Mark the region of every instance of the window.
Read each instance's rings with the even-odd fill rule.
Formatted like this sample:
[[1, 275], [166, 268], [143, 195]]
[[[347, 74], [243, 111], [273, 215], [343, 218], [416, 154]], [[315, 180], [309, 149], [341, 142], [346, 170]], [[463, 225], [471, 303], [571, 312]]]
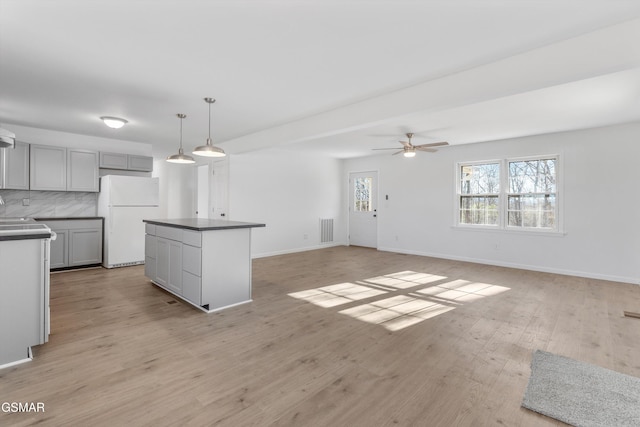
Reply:
[[373, 179], [370, 177], [359, 177], [354, 180], [354, 212], [370, 212], [372, 209], [372, 189]]
[[459, 223], [464, 224], [487, 225], [498, 225], [498, 207], [500, 187], [500, 163], [487, 163], [485, 164], [462, 165], [460, 176], [460, 212]]
[[534, 158], [501, 160], [458, 164], [457, 207], [457, 225], [509, 229], [521, 229], [558, 231], [557, 174], [558, 156], [545, 156]]

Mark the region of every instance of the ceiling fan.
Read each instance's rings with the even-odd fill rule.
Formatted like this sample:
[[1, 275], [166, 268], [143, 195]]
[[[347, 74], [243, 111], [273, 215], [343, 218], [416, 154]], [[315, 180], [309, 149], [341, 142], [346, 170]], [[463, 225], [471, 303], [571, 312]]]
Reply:
[[416, 151], [434, 152], [438, 150], [431, 148], [434, 147], [448, 145], [448, 142], [440, 142], [425, 144], [418, 145], [414, 145], [410, 142], [414, 134], [412, 133], [407, 133], [406, 135], [409, 141], [399, 141], [404, 147], [400, 149], [394, 148], [388, 148], [372, 149], [375, 150], [399, 150], [392, 155], [403, 153], [405, 157], [413, 157], [416, 155]]

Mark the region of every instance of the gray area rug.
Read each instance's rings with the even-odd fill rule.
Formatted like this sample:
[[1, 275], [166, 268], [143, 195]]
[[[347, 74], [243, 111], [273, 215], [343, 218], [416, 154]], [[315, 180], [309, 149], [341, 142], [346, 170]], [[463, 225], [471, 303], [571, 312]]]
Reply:
[[640, 426], [640, 378], [634, 377], [543, 351], [537, 350], [533, 355], [531, 366], [531, 375], [522, 403], [523, 407], [578, 427], [589, 426]]

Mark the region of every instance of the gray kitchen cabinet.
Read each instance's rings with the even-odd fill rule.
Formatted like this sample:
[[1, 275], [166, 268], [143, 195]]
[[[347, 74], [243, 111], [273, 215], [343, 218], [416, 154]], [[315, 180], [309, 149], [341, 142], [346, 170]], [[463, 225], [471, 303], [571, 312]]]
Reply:
[[175, 295], [185, 301], [209, 313], [251, 301], [251, 228], [264, 227], [264, 224], [217, 220], [187, 219], [170, 220], [144, 220], [146, 233], [145, 244], [146, 262], [152, 264], [145, 268], [145, 274], [154, 284]]
[[67, 151], [67, 191], [74, 191], [95, 192], [99, 192], [99, 153], [96, 151], [69, 148]]
[[32, 144], [30, 148], [30, 190], [58, 191], [67, 191], [67, 155], [66, 148], [62, 147], [35, 145]]
[[102, 228], [93, 228], [91, 229], [73, 229], [69, 230], [69, 266], [80, 266], [85, 265], [98, 264], [102, 262]]
[[62, 268], [68, 266], [68, 230], [61, 230], [52, 228], [52, 231], [56, 233], [57, 236], [56, 239], [51, 241], [50, 246], [50, 268], [53, 269], [58, 268]]
[[4, 189], [29, 190], [29, 152], [30, 145], [24, 142], [16, 141], [14, 146], [6, 148], [0, 149], [0, 188]]
[[128, 159], [126, 154], [116, 153], [100, 152], [99, 168], [103, 168], [114, 169], [126, 170], [127, 168]]
[[48, 239], [22, 239], [0, 240], [0, 269], [2, 276], [0, 283], [0, 299], [1, 303], [0, 318], [0, 366], [26, 361], [29, 357], [30, 347], [48, 342], [49, 333], [49, 265], [47, 256], [49, 243]]
[[31, 145], [30, 152], [30, 189], [48, 191], [76, 191], [99, 192], [98, 175], [99, 152], [95, 151], [52, 146]]
[[149, 171], [149, 172], [153, 170], [153, 157], [136, 155], [128, 155], [127, 164], [127, 169], [135, 171]]
[[179, 295], [182, 295], [182, 243], [174, 240], [158, 237], [157, 240], [157, 253], [156, 276], [158, 282], [165, 286], [171, 291]]
[[57, 235], [56, 240], [51, 241], [50, 268], [54, 269], [101, 264], [103, 251], [103, 220], [100, 218], [90, 219], [83, 218], [79, 219], [38, 219], [38, 221], [46, 224]]
[[108, 169], [137, 171], [150, 172], [153, 170], [153, 157], [149, 156], [126, 154], [118, 153], [100, 152], [99, 167]]
[[151, 226], [147, 224], [146, 229], [147, 234], [145, 236], [145, 276], [156, 278], [156, 273], [157, 245], [157, 238], [155, 235], [155, 226]]

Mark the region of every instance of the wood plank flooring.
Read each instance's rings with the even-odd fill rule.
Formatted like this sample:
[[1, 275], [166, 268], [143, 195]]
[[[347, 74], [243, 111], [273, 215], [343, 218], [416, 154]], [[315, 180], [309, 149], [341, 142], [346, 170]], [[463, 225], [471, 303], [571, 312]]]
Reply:
[[[53, 274], [51, 282], [52, 332], [49, 343], [34, 348], [34, 361], [0, 371], [0, 402], [44, 402], [44, 413], [0, 413], [0, 425], [90, 426], [394, 426], [550, 426], [562, 424], [519, 407], [528, 379], [532, 351], [541, 349], [640, 377], [640, 320], [623, 316], [623, 311], [640, 312], [640, 286], [384, 252], [358, 247], [334, 247], [320, 250], [253, 260], [253, 302], [214, 314], [206, 314], [182, 302], [168, 304], [174, 297], [149, 283], [140, 266], [109, 270], [94, 269]], [[321, 306], [288, 294], [345, 283], [357, 284], [384, 294], [331, 306]], [[406, 323], [371, 323], [384, 311], [369, 313], [372, 309], [402, 295], [410, 308], [438, 303], [450, 310], [433, 317], [407, 317]], [[419, 290], [465, 282], [470, 288], [509, 289], [463, 302], [447, 295], [463, 295], [455, 292], [423, 294]], [[444, 277], [433, 282], [399, 283], [396, 274], [407, 271]], [[340, 312], [353, 307], [370, 315], [358, 318]]]

